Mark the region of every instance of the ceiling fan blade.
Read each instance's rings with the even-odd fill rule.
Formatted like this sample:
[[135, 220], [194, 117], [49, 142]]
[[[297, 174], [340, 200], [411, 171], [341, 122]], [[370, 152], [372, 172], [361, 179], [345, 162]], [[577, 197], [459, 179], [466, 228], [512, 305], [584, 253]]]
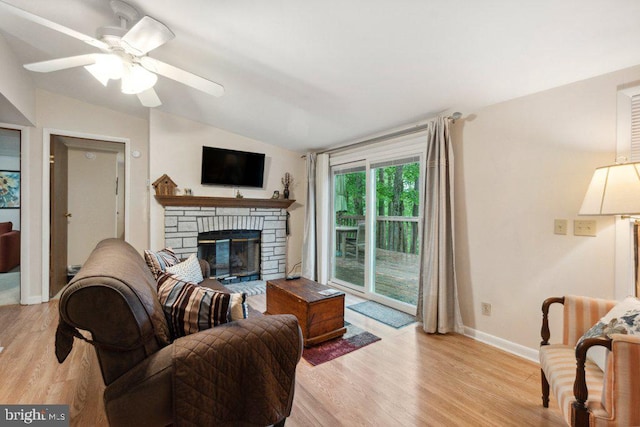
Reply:
[[166, 43], [175, 37], [174, 33], [166, 26], [160, 22], [148, 16], [144, 16], [122, 37], [122, 41], [131, 49], [133, 54], [140, 56]]
[[152, 108], [162, 105], [162, 103], [154, 89], [151, 88], [137, 94], [137, 96], [143, 106]]
[[143, 67], [150, 71], [194, 88], [211, 95], [218, 97], [224, 95], [224, 87], [219, 84], [201, 77], [158, 60], [147, 56], [140, 58], [140, 60]]
[[96, 62], [98, 55], [94, 54], [87, 54], [62, 58], [26, 64], [23, 67], [31, 71], [46, 73], [60, 70], [93, 64]]
[[46, 19], [4, 2], [0, 1], [0, 10], [4, 10], [14, 15], [64, 34], [77, 39], [100, 49], [107, 49], [108, 45], [101, 41], [93, 37], [86, 35], [74, 30]]

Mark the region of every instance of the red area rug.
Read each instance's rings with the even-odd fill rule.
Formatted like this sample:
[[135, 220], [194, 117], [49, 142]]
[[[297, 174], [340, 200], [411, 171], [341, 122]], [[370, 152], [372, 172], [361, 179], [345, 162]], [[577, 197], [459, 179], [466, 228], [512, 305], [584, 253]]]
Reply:
[[345, 326], [347, 327], [347, 331], [341, 338], [337, 338], [323, 343], [317, 346], [304, 349], [302, 357], [314, 366], [324, 363], [380, 340], [380, 338], [345, 321]]

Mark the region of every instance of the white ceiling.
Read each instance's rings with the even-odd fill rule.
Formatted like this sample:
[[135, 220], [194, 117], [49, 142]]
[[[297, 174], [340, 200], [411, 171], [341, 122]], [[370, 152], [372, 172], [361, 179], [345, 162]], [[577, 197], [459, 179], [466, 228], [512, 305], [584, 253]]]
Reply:
[[[225, 0], [130, 0], [131, 5], [169, 26], [177, 37], [149, 55], [222, 84], [227, 92], [218, 99], [161, 77], [155, 89], [164, 103], [159, 109], [275, 145], [301, 151], [344, 144], [384, 130], [414, 123], [444, 111], [470, 112], [480, 107], [631, 66], [640, 64], [640, 2], [636, 0], [515, 0], [440, 0], [323, 0]], [[0, 30], [19, 59], [25, 63], [90, 52], [93, 48], [74, 39], [0, 12]], [[135, 95], [121, 95], [115, 82], [105, 89], [82, 68], [44, 74], [30, 73], [38, 87], [125, 112], [146, 116]], [[5, 0], [7, 2], [93, 37], [97, 27], [117, 24], [107, 0]]]

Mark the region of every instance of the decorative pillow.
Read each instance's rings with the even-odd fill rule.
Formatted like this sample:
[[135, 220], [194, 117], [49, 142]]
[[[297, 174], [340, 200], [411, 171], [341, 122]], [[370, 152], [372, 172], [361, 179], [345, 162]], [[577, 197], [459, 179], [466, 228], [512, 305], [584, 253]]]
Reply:
[[201, 268], [197, 256], [194, 254], [192, 254], [184, 261], [172, 266], [168, 266], [165, 272], [173, 274], [177, 276], [182, 280], [195, 283], [199, 283], [203, 281], [202, 269]]
[[246, 302], [247, 294], [245, 293], [230, 293], [231, 298], [230, 309], [230, 320], [232, 321], [244, 319], [248, 317], [248, 306]]
[[155, 252], [148, 250], [144, 250], [144, 258], [154, 277], [157, 279], [159, 275], [165, 271], [167, 267], [180, 263], [180, 260], [171, 248], [168, 247], [159, 251]]
[[158, 290], [158, 297], [174, 339], [219, 325], [228, 322], [230, 309], [231, 295], [200, 286], [194, 283], [181, 280], [175, 275], [168, 273], [161, 273], [157, 280]]
[[[617, 304], [581, 337], [577, 344], [580, 344], [584, 339], [604, 336], [609, 337], [613, 334], [640, 334], [640, 300], [631, 296]], [[603, 370], [605, 366], [605, 361], [609, 351], [602, 347], [597, 346], [589, 349], [588, 352], [589, 358]]]

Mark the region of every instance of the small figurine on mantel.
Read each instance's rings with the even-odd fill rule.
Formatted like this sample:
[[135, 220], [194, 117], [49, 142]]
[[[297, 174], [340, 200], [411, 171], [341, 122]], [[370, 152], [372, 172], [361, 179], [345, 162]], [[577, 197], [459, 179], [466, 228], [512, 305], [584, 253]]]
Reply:
[[162, 196], [167, 195], [175, 195], [176, 187], [177, 189], [177, 185], [168, 175], [164, 174], [155, 181], [152, 185], [155, 190], [156, 195]]
[[284, 187], [283, 193], [284, 199], [289, 199], [290, 192], [289, 191], [289, 187], [292, 183], [293, 179], [290, 173], [288, 172], [287, 171], [281, 181]]

